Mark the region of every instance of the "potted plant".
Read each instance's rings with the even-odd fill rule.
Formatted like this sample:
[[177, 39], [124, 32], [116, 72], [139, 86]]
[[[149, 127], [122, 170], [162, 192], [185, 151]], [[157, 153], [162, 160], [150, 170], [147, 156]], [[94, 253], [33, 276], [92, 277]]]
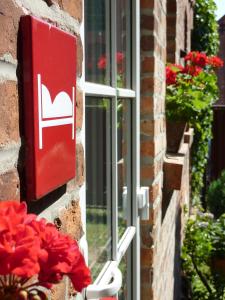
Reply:
[[43, 300], [48, 299], [46, 291], [50, 289], [53, 284], [58, 284], [64, 276], [68, 276], [77, 292], [79, 292], [85, 287], [91, 283], [91, 279], [90, 272], [79, 249], [77, 242], [66, 235], [58, 231], [54, 225], [49, 223], [43, 219], [38, 219], [36, 215], [27, 213], [27, 208], [24, 202], [20, 203], [13, 201], [2, 201], [0, 204], [0, 300]]
[[[215, 100], [214, 96], [216, 87], [214, 68], [222, 66], [223, 64], [222, 60], [215, 56], [208, 56], [204, 53], [198, 52], [191, 52], [186, 55], [185, 60], [186, 64], [185, 66], [170, 64], [166, 67], [166, 81], [167, 85], [166, 92], [166, 107], [167, 129], [167, 152], [177, 152], [178, 150], [181, 139], [178, 132], [182, 135], [185, 129], [185, 124], [192, 126], [198, 126], [199, 116], [202, 112], [212, 105]], [[179, 143], [174, 143], [176, 138]], [[182, 126], [181, 130], [178, 129]]]

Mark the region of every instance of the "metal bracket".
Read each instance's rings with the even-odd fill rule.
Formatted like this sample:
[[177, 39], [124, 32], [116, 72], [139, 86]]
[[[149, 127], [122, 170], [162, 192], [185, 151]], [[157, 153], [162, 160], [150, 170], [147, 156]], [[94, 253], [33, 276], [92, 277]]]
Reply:
[[137, 193], [138, 204], [138, 208], [140, 213], [140, 216], [141, 220], [148, 220], [149, 218], [149, 187], [140, 187]]

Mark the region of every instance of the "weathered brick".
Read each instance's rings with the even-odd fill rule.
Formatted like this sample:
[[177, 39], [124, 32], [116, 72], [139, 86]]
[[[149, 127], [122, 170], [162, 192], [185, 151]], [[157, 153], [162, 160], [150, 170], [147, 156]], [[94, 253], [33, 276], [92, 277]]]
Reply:
[[154, 183], [150, 188], [149, 195], [150, 202], [154, 202], [158, 196], [162, 192], [161, 190], [161, 186], [159, 182], [156, 182], [158, 183]]
[[0, 33], [1, 31], [0, 40], [0, 57], [7, 52], [11, 54], [14, 58], [17, 58], [17, 48], [18, 32], [20, 16], [24, 14], [21, 8], [18, 8], [18, 7], [13, 0], [9, 0], [5, 1], [0, 1]]
[[141, 18], [141, 27], [142, 29], [153, 30], [154, 28], [154, 16], [144, 15], [142, 15]]
[[67, 12], [73, 17], [79, 21], [80, 23], [82, 20], [82, 0], [70, 1], [72, 0], [58, 0], [60, 7]]
[[140, 129], [141, 133], [149, 136], [153, 136], [155, 132], [155, 122], [157, 121], [153, 120], [145, 120], [147, 119], [141, 121]]
[[141, 291], [141, 299], [146, 300], [154, 299], [153, 296], [153, 290], [151, 286], [147, 287], [148, 286], [142, 286]]
[[152, 247], [153, 243], [152, 230], [152, 226], [150, 224], [146, 224], [141, 226], [141, 240], [142, 244], [144, 247], [148, 247], [150, 249]]
[[154, 141], [141, 141], [141, 155], [148, 156], [153, 156], [154, 154]]
[[152, 247], [151, 249], [142, 248], [141, 251], [141, 264], [142, 268], [144, 266], [151, 266], [153, 261], [153, 251]]
[[0, 85], [0, 104], [1, 108], [0, 113], [0, 145], [3, 145], [8, 143], [12, 141], [14, 141], [18, 142], [19, 138], [19, 118], [18, 97], [17, 84], [12, 81], [8, 81], [1, 84]]
[[76, 95], [76, 128], [80, 128], [82, 127], [83, 119], [83, 93], [78, 89], [77, 88]]
[[154, 36], [152, 35], [145, 35], [141, 37], [141, 49], [144, 51], [150, 51], [154, 49], [155, 41]]
[[141, 0], [140, 5], [142, 9], [146, 9], [145, 8], [149, 9], [153, 9], [154, 7], [155, 0]]
[[152, 77], [145, 77], [147, 78], [143, 78], [141, 81], [141, 89], [143, 93], [149, 92], [153, 92], [154, 88], [154, 78]]
[[141, 99], [141, 104], [140, 102], [141, 108], [141, 114], [143, 115], [147, 114], [151, 114], [153, 111], [153, 102], [154, 100], [152, 96], [142, 96]]
[[77, 76], [81, 77], [80, 76], [82, 75], [82, 71], [83, 57], [83, 49], [82, 42], [80, 36], [78, 36], [77, 39]]
[[148, 268], [143, 268], [142, 266], [141, 271], [141, 280], [142, 284], [147, 284], [149, 285], [151, 281], [151, 270]]
[[17, 170], [14, 169], [6, 173], [0, 175], [0, 200], [10, 200], [8, 199], [14, 200], [18, 200], [20, 197], [20, 183], [19, 176]]
[[80, 186], [83, 184], [84, 180], [84, 152], [82, 144], [77, 144], [76, 147], [76, 183], [79, 187]]
[[155, 61], [154, 57], [147, 57], [147, 56], [143, 58], [141, 62], [141, 69], [142, 73], [145, 73], [154, 72], [154, 69]]
[[70, 206], [66, 208], [61, 211], [57, 218], [55, 218], [55, 223], [58, 228], [64, 233], [66, 233], [72, 238], [78, 240], [81, 238], [83, 232], [82, 229], [81, 216], [81, 212], [79, 202], [74, 200], [75, 201], [72, 201]]

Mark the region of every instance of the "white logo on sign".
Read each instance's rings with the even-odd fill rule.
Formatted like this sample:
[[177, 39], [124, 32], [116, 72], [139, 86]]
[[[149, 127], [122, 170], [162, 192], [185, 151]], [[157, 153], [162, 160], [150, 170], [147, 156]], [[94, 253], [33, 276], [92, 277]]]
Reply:
[[72, 100], [66, 92], [62, 91], [55, 97], [54, 101], [51, 100], [51, 96], [49, 90], [45, 85], [41, 83], [41, 75], [39, 74], [37, 75], [38, 89], [38, 108], [39, 130], [39, 149], [43, 149], [43, 128], [48, 127], [64, 125], [71, 124], [72, 126], [72, 139], [74, 139], [74, 126], [75, 122], [74, 113], [74, 107], [75, 87], [72, 87]]

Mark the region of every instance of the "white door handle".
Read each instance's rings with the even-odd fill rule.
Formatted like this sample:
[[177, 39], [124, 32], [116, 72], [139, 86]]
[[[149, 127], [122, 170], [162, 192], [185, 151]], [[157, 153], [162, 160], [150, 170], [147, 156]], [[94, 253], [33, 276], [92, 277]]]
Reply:
[[111, 270], [111, 278], [109, 278], [114, 280], [111, 283], [107, 284], [96, 284], [89, 285], [86, 289], [86, 299], [98, 299], [104, 297], [113, 296], [117, 294], [120, 289], [122, 285], [122, 274], [118, 267], [116, 267]]

